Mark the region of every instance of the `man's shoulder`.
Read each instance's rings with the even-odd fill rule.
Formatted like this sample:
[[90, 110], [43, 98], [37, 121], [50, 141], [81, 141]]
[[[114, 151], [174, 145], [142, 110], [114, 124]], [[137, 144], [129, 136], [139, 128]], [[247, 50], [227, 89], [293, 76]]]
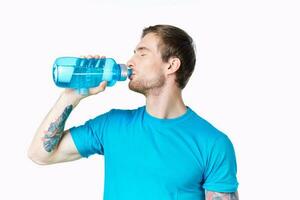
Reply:
[[214, 140], [217, 138], [227, 137], [227, 135], [216, 126], [213, 121], [209, 120], [211, 121], [208, 120], [200, 114], [197, 113], [191, 109], [193, 113], [193, 116], [191, 121], [190, 119], [190, 127], [194, 129], [197, 134], [198, 135], [202, 138], [204, 137], [208, 139], [212, 139]]
[[124, 115], [129, 114], [133, 114], [139, 112], [141, 112], [144, 108], [146, 106], [140, 106], [140, 107], [128, 109], [120, 108], [112, 108], [110, 111], [110, 113], [117, 114], [121, 114], [119, 115], [126, 114]]
[[128, 118], [128, 119], [141, 115], [144, 111], [144, 107], [146, 106], [140, 106], [140, 107], [128, 109], [120, 108], [114, 108], [109, 111], [109, 116], [112, 118]]

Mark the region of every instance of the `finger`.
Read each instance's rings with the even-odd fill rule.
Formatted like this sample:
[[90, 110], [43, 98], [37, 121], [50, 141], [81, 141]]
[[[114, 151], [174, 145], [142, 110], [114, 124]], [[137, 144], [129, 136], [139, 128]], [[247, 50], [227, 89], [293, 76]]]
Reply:
[[93, 58], [99, 59], [101, 56], [99, 54], [97, 54], [93, 56], [95, 57]]
[[105, 89], [107, 85], [107, 81], [102, 81], [99, 86], [100, 89], [105, 90]]
[[90, 90], [90, 94], [94, 95], [100, 93], [98, 92], [102, 92], [106, 89], [107, 83], [107, 81], [103, 81], [99, 84], [100, 85], [94, 88], [91, 88]]

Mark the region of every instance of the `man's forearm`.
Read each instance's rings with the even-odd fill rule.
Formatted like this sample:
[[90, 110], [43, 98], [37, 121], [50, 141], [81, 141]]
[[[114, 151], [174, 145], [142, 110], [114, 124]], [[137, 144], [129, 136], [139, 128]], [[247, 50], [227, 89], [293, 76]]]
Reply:
[[205, 199], [208, 200], [239, 200], [238, 193], [239, 192], [225, 193], [210, 191], [206, 191], [205, 194]]
[[28, 151], [29, 157], [36, 162], [43, 163], [47, 161], [55, 151], [64, 134], [64, 127], [67, 120], [71, 112], [76, 106], [80, 100], [79, 96], [74, 95], [69, 93], [63, 92], [53, 107], [47, 115], [37, 130], [30, 147]]
[[55, 121], [50, 123], [48, 130], [46, 130], [44, 131], [44, 135], [42, 138], [43, 146], [46, 151], [50, 153], [51, 152], [56, 148], [63, 135], [65, 123], [71, 112], [73, 108], [73, 104], [66, 106], [63, 112]]

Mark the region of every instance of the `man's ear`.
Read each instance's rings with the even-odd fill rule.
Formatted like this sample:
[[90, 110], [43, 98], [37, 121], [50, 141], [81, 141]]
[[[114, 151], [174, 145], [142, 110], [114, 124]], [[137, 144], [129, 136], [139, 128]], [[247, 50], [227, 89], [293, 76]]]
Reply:
[[167, 73], [170, 74], [175, 73], [179, 68], [181, 64], [180, 59], [176, 57], [171, 57], [168, 62], [169, 65], [167, 69]]

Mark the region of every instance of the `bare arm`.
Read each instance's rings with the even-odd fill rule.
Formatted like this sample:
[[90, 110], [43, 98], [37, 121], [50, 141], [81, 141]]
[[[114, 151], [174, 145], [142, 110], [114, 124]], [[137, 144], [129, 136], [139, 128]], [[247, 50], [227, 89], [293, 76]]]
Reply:
[[[65, 89], [62, 93], [57, 101], [53, 107], [42, 122], [37, 130], [30, 146], [28, 150], [28, 157], [33, 161], [38, 164], [44, 165], [75, 160], [81, 158], [80, 154], [79, 154], [71, 137], [69, 130], [64, 130], [65, 123], [73, 109], [77, 106], [80, 101], [87, 96], [83, 96], [78, 94], [73, 90], [69, 89]], [[90, 95], [96, 94], [104, 90], [106, 86], [106, 82], [102, 82], [99, 86], [90, 90]]]
[[[65, 90], [60, 96], [55, 104], [44, 119], [37, 130], [28, 151], [28, 155], [30, 159], [39, 164], [50, 164], [54, 162], [53, 160], [57, 151], [59, 143], [71, 143], [66, 141], [62, 142], [61, 140], [65, 137], [68, 141], [70, 138], [70, 136], [65, 136], [70, 134], [69, 131], [64, 131], [65, 123], [71, 112], [74, 109], [81, 99], [80, 96], [69, 90]], [[80, 158], [76, 150], [75, 146], [71, 144], [71, 146], [65, 147], [64, 153], [66, 153], [66, 157], [73, 155], [75, 160], [76, 158]]]
[[205, 191], [205, 200], [239, 200], [238, 193], [239, 192], [226, 193], [210, 191]]

